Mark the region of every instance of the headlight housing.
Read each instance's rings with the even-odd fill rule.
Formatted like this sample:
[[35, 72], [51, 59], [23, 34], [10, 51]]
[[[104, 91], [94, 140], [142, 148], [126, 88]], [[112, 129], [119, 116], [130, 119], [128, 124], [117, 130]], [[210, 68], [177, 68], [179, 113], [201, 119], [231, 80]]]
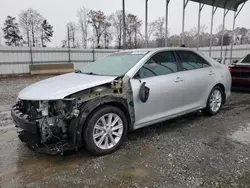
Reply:
[[39, 112], [41, 112], [42, 116], [48, 116], [49, 114], [49, 102], [47, 101], [39, 101], [39, 109], [36, 110]]

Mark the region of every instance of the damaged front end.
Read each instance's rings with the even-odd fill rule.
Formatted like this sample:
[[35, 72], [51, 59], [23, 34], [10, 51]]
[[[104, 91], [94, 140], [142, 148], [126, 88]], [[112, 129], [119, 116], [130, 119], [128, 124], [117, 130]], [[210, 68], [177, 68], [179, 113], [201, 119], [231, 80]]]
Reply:
[[16, 105], [12, 107], [11, 113], [13, 120], [16, 125], [18, 129], [18, 135], [21, 141], [26, 143], [30, 148], [39, 152], [53, 154], [63, 153], [66, 150], [72, 149], [76, 149], [74, 145], [70, 141], [68, 132], [70, 121], [75, 118], [79, 116], [79, 111], [77, 108], [77, 103], [72, 99], [67, 100], [45, 101], [39, 101], [19, 100]]
[[[83, 142], [82, 131], [88, 117], [97, 107], [104, 104], [115, 105], [123, 110], [131, 126], [134, 121], [133, 97], [131, 88], [128, 80], [125, 80], [120, 77], [112, 81], [112, 82], [101, 85], [74, 93], [64, 97], [64, 99], [58, 100], [45, 100], [41, 101], [27, 100], [19, 100], [15, 106], [13, 106], [11, 113], [14, 121], [18, 130], [18, 134], [21, 141], [26, 143], [30, 148], [41, 153], [54, 154], [62, 154], [66, 151], [71, 150], [76, 150], [82, 146]], [[129, 130], [133, 129], [129, 126]]]

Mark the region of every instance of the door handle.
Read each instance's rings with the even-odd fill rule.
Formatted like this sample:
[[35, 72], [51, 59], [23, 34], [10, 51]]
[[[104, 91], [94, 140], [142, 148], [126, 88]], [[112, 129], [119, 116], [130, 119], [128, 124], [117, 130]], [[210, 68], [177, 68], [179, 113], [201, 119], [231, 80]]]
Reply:
[[209, 75], [214, 75], [215, 74], [212, 70], [211, 72], [210, 70]]
[[177, 77], [175, 80], [175, 82], [180, 82], [184, 80], [180, 77]]

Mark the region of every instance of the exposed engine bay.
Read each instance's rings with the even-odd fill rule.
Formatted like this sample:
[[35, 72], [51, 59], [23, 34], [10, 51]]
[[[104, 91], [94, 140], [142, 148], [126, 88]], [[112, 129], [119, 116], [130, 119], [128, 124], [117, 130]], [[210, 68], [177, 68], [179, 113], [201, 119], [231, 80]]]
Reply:
[[[21, 141], [25, 142], [33, 149], [43, 146], [53, 153], [62, 153], [66, 150], [65, 147], [76, 149], [81, 145], [81, 135], [80, 133], [83, 125], [81, 116], [86, 117], [96, 107], [100, 104], [109, 101], [114, 95], [118, 99], [124, 99], [125, 103], [128, 107], [129, 103], [126, 98], [130, 98], [123, 94], [128, 94], [127, 87], [123, 84], [121, 79], [119, 79], [107, 84], [74, 93], [60, 100], [46, 100], [42, 101], [24, 100], [18, 100], [16, 105], [13, 107], [12, 114], [13, 119], [19, 129], [18, 133]], [[24, 130], [26, 129], [30, 129], [31, 126], [36, 127], [32, 130]], [[24, 123], [20, 123], [20, 119], [25, 121]], [[85, 112], [81, 110], [85, 108]], [[45, 153], [49, 153], [46, 150]]]
[[40, 141], [41, 144], [47, 144], [68, 139], [68, 126], [70, 119], [78, 117], [80, 111], [77, 110], [77, 106], [74, 100], [68, 100], [46, 101], [37, 101], [19, 100], [16, 106], [20, 111], [21, 113], [25, 114], [25, 119], [31, 121], [35, 121], [38, 126], [41, 138]]

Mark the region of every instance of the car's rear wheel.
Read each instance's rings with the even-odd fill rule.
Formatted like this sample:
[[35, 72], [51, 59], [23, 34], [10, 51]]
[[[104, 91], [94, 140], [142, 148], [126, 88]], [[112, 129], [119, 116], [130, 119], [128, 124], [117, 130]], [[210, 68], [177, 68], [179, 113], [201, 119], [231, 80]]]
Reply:
[[111, 106], [103, 106], [92, 113], [88, 119], [85, 127], [83, 133], [84, 144], [88, 152], [93, 155], [98, 156], [105, 155], [113, 152], [119, 148], [124, 141], [127, 134], [127, 120], [123, 112], [118, 108]]
[[207, 105], [205, 111], [206, 114], [209, 115], [216, 115], [220, 110], [222, 106], [223, 102], [223, 92], [221, 88], [217, 86], [215, 86], [210, 93], [210, 94], [207, 101]]

